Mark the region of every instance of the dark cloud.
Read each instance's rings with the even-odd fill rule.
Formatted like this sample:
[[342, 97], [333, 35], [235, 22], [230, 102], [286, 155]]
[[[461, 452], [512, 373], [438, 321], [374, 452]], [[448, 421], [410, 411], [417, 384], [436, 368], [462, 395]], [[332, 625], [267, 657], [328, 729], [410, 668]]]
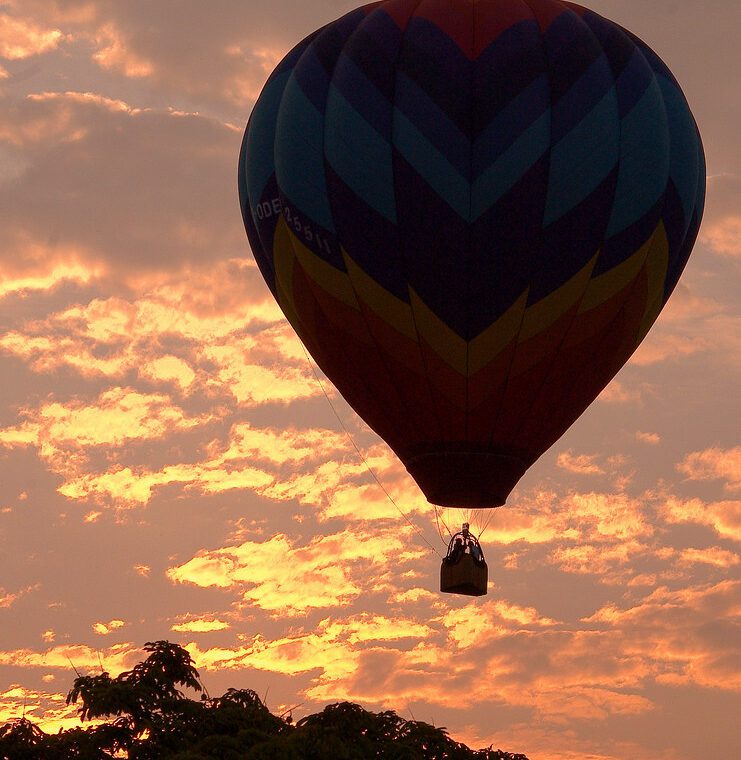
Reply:
[[0, 135], [23, 155], [24, 167], [0, 187], [0, 248], [4, 270], [17, 273], [38, 267], [40, 259], [54, 259], [62, 251], [94, 267], [97, 263], [130, 281], [154, 272], [175, 272], [187, 267], [209, 266], [212, 262], [249, 255], [236, 198], [236, 163], [241, 135], [220, 123], [194, 115], [129, 109], [125, 104], [96, 96], [68, 93], [31, 97], [19, 102], [5, 102], [0, 110]]

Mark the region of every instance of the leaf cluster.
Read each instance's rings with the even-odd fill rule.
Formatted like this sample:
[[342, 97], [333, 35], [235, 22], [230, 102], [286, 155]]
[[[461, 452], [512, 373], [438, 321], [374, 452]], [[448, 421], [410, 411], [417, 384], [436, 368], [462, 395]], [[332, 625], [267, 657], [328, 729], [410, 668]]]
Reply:
[[[492, 749], [473, 750], [450, 738], [446, 730], [418, 721], [406, 721], [391, 711], [373, 713], [348, 702], [331, 705], [294, 723], [290, 716], [274, 716], [253, 690], [228, 689], [221, 697], [209, 698], [187, 650], [166, 640], [146, 643], [147, 659], [113, 679], [107, 671], [95, 676], [77, 676], [67, 698], [67, 704], [78, 704], [82, 721], [96, 721], [96, 725], [47, 734], [24, 717], [0, 727], [0, 760], [110, 760], [114, 758], [145, 760], [528, 760], [525, 756]], [[194, 700], [183, 694], [182, 687], [196, 692], [199, 698]]]

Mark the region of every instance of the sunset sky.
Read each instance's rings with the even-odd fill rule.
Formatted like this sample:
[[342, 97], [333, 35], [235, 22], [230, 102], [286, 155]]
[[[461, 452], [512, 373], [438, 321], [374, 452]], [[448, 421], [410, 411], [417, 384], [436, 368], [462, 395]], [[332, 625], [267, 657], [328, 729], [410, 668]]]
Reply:
[[[64, 699], [77, 671], [118, 673], [140, 661], [143, 642], [166, 638], [188, 647], [212, 696], [231, 686], [256, 689], [275, 713], [295, 707], [296, 718], [343, 699], [447, 727], [461, 742], [525, 753], [532, 760], [685, 760], [741, 757], [739, 619], [741, 608], [741, 98], [739, 94], [741, 5], [737, 0], [590, 0], [585, 4], [635, 32], [658, 52], [677, 76], [699, 123], [708, 161], [708, 208], [695, 252], [669, 305], [635, 356], [571, 430], [533, 466], [482, 536], [490, 573], [489, 595], [478, 599], [438, 594], [441, 542], [433, 511], [393, 454], [314, 371], [259, 274], [246, 240], [237, 197], [237, 160], [244, 126], [267, 75], [297, 40], [358, 4], [335, 0], [0, 0], [0, 724], [25, 713], [49, 732], [78, 723]], [[345, 427], [396, 504], [418, 527], [413, 530], [375, 480], [344, 431]]]

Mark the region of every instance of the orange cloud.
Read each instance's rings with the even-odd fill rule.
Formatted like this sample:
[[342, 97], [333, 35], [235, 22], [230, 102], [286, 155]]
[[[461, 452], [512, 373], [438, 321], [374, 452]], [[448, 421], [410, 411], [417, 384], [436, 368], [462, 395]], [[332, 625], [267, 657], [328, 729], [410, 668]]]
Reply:
[[557, 465], [563, 469], [576, 474], [605, 474], [604, 469], [594, 461], [599, 457], [595, 454], [574, 455], [570, 449], [558, 455], [557, 460]]
[[579, 544], [574, 546], [557, 548], [549, 556], [550, 561], [559, 567], [562, 572], [587, 575], [598, 578], [601, 583], [616, 584], [624, 582], [626, 573], [622, 569], [627, 569], [628, 573], [632, 572], [632, 568], [628, 566], [632, 559], [647, 553], [647, 547], [634, 539], [629, 541], [621, 541], [610, 546], [587, 544]]
[[18, 60], [41, 54], [54, 49], [58, 46], [63, 36], [61, 31], [57, 29], [45, 29], [27, 20], [19, 18], [3, 13], [0, 17], [0, 57], [12, 60]]
[[601, 540], [623, 540], [652, 535], [653, 531], [651, 524], [645, 518], [642, 500], [631, 498], [624, 494], [608, 494], [592, 492], [570, 494], [565, 500], [564, 508], [568, 516], [569, 521], [578, 524], [582, 539], [591, 537]]
[[30, 585], [13, 593], [7, 592], [4, 588], [0, 587], [0, 609], [10, 607], [19, 599], [27, 594], [37, 590], [40, 587], [37, 585]]
[[741, 564], [741, 558], [738, 554], [720, 547], [709, 547], [704, 549], [694, 548], [688, 548], [681, 551], [679, 558], [679, 563], [692, 565], [697, 564], [703, 564], [710, 565], [725, 570]]
[[620, 608], [615, 605], [606, 605], [584, 621], [605, 625], [621, 632], [624, 637], [623, 651], [637, 656], [650, 658], [662, 665], [655, 673], [655, 682], [667, 685], [695, 685], [722, 690], [741, 690], [741, 670], [733, 664], [733, 652], [738, 636], [738, 598], [741, 582], [733, 580], [724, 580], [719, 583], [673, 590], [661, 586], [633, 607]]
[[628, 362], [632, 365], [639, 367], [646, 367], [669, 360], [676, 361], [707, 349], [709, 345], [708, 340], [700, 335], [675, 334], [653, 329]]
[[682, 523], [693, 523], [709, 527], [715, 531], [722, 537], [741, 542], [741, 501], [705, 502], [699, 499], [682, 500], [675, 497], [668, 497], [660, 508], [660, 514], [669, 523], [677, 524]]
[[618, 380], [613, 380], [598, 396], [599, 401], [609, 404], [641, 404], [644, 394], [644, 389], [630, 386], [623, 382]]
[[39, 445], [59, 447], [71, 446], [83, 448], [95, 446], [121, 446], [132, 440], [149, 440], [161, 438], [177, 430], [188, 430], [212, 420], [211, 416], [190, 418], [165, 395], [140, 393], [132, 388], [119, 388], [104, 391], [93, 404], [86, 405], [80, 402], [64, 404], [56, 402], [42, 406], [37, 413], [26, 409], [26, 414], [30, 419], [24, 426], [31, 428], [37, 425]]
[[95, 34], [95, 39], [98, 49], [93, 55], [93, 59], [103, 68], [118, 70], [127, 77], [136, 78], [148, 77], [153, 73], [154, 67], [153, 63], [147, 60], [127, 47], [125, 40], [113, 24], [109, 23], [100, 27]]
[[710, 480], [725, 480], [725, 490], [734, 492], [741, 489], [741, 446], [729, 449], [712, 448], [688, 454], [681, 463], [677, 465], [677, 470], [686, 475], [689, 480], [701, 481]]

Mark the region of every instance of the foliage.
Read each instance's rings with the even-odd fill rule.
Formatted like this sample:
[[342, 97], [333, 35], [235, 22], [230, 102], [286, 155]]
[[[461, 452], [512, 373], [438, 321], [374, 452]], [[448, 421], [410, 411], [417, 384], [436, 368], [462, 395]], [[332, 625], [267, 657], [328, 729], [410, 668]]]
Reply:
[[[187, 650], [165, 640], [145, 644], [147, 659], [113, 679], [106, 671], [96, 676], [77, 676], [67, 698], [67, 704], [80, 704], [79, 713], [82, 721], [96, 721], [96, 725], [47, 734], [24, 717], [0, 727], [0, 760], [109, 760], [114, 757], [135, 760], [346, 760], [525, 760], [525, 756], [489, 749], [473, 750], [450, 738], [446, 730], [417, 721], [406, 721], [393, 712], [372, 713], [348, 702], [329, 705], [322, 712], [305, 717], [294, 724], [290, 716], [273, 716], [254, 690], [229, 689], [221, 697], [209, 698]], [[201, 696], [198, 700], [187, 697], [178, 687], [189, 688]]]

